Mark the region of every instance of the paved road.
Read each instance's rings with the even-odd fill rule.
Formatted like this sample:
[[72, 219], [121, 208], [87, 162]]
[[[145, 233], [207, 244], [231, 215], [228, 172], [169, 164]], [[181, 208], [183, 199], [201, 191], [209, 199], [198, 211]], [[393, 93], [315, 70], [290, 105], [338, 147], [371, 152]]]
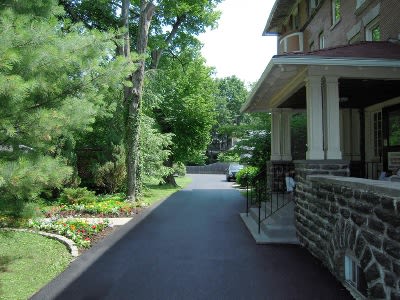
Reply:
[[227, 183], [222, 175], [193, 175], [193, 183], [185, 189], [175, 194], [160, 205], [141, 222], [133, 221], [124, 226], [108, 238], [75, 260], [67, 270], [38, 293], [32, 299], [188, 299], [352, 299], [348, 293], [321, 264], [302, 248], [297, 246], [257, 246], [239, 217], [239, 213], [244, 211], [245, 203], [239, 192], [232, 188], [232, 183]]

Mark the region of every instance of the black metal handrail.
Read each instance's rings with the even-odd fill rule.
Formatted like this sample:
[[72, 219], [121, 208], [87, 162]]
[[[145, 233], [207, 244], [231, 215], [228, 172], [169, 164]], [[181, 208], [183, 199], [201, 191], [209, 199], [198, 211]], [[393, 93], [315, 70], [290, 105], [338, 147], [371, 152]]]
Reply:
[[254, 207], [258, 208], [258, 231], [260, 234], [261, 228], [261, 223], [291, 202], [291, 198], [287, 196], [285, 181], [285, 173], [291, 169], [291, 166], [287, 164], [275, 164], [268, 167], [264, 168], [253, 178], [249, 178], [246, 182], [246, 212], [248, 217], [250, 208]]

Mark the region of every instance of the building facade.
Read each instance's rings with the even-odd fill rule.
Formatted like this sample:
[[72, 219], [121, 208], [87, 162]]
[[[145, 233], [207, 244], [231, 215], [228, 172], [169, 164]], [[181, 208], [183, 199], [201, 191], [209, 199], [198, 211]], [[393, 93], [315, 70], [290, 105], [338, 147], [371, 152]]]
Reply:
[[[398, 171], [400, 165], [400, 0], [276, 0], [264, 30], [264, 35], [278, 35], [277, 54], [271, 60], [242, 108], [242, 112], [267, 112], [271, 114], [271, 157], [267, 158], [270, 164], [287, 164], [295, 168], [298, 185], [295, 195], [295, 214], [297, 235], [300, 243], [325, 263], [335, 276], [351, 289], [356, 297], [379, 299], [400, 299], [400, 237], [400, 182], [383, 183], [377, 180], [382, 171]], [[307, 117], [307, 149], [303, 161], [293, 161], [291, 151], [291, 116], [296, 113], [304, 113]], [[349, 179], [334, 180], [332, 175]], [[332, 228], [339, 232], [332, 235]]]

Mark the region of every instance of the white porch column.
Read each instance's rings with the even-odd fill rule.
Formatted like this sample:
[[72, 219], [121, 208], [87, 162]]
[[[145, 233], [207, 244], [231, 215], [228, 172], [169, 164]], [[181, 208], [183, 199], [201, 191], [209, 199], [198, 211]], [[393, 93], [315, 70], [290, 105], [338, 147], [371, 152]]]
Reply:
[[326, 81], [326, 98], [324, 102], [326, 111], [326, 132], [327, 136], [325, 140], [326, 140], [326, 159], [342, 159], [342, 154], [340, 150], [340, 130], [339, 101], [339, 93], [338, 78], [336, 77], [329, 76], [325, 77]]
[[292, 160], [291, 149], [291, 126], [290, 128], [291, 114], [292, 114], [290, 109], [282, 109], [281, 118], [281, 156], [282, 154], [281, 159], [285, 161], [290, 161]]
[[322, 106], [322, 97], [321, 76], [309, 76], [306, 80], [307, 120], [307, 147], [308, 149], [306, 155], [306, 160], [324, 160], [323, 141], [323, 129]]
[[274, 161], [281, 160], [281, 132], [280, 134], [281, 128], [281, 110], [279, 109], [274, 109], [271, 114], [271, 161]]

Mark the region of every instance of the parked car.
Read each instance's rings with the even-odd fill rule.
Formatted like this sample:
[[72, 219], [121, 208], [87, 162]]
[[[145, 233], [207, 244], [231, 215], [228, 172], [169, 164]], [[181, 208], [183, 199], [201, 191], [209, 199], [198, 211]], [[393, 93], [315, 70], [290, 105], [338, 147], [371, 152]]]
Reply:
[[237, 172], [244, 168], [244, 166], [239, 164], [230, 164], [227, 170], [226, 177], [226, 179], [228, 182], [232, 180], [236, 180], [236, 176]]

